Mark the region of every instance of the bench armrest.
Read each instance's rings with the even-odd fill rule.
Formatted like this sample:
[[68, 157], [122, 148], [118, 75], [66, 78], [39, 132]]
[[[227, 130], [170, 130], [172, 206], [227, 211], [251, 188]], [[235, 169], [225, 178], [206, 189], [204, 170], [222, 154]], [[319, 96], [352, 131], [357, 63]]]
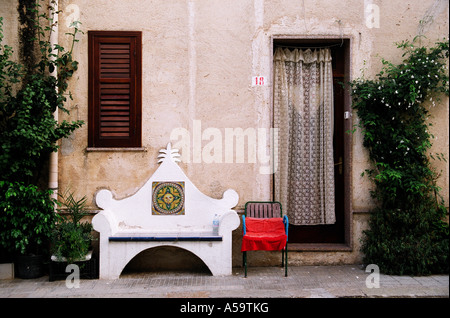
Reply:
[[102, 211], [97, 214], [96, 214], [92, 220], [92, 224], [94, 229], [95, 230], [103, 235], [107, 237], [111, 236], [118, 232], [118, 225], [112, 213], [108, 213], [108, 211]]
[[227, 232], [224, 232], [228, 230], [230, 231], [230, 233], [240, 225], [239, 217], [235, 211], [231, 210], [226, 212], [221, 216], [219, 223], [219, 234], [222, 235]]

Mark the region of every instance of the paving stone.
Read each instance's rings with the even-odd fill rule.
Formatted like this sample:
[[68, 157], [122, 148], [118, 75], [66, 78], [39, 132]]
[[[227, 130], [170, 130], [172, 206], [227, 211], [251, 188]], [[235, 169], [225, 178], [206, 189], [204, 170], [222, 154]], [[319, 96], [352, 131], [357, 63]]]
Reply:
[[448, 275], [436, 275], [421, 277], [386, 275], [380, 275], [380, 288], [368, 288], [365, 281], [369, 274], [359, 267], [354, 265], [343, 266], [311, 266], [289, 267], [289, 277], [284, 277], [284, 271], [276, 267], [249, 267], [248, 272], [248, 277], [244, 279], [243, 268], [234, 268], [232, 276], [215, 277], [207, 273], [171, 272], [141, 273], [125, 274], [115, 280], [80, 280], [80, 288], [67, 288], [65, 280], [50, 282], [46, 276], [38, 279], [26, 280], [17, 279], [11, 280], [0, 280], [0, 297], [5, 298], [50, 298], [103, 297], [107, 298], [116, 297], [182, 298], [186, 297], [197, 298], [324, 298], [347, 297], [378, 297], [382, 298], [399, 297], [428, 297], [449, 298]]

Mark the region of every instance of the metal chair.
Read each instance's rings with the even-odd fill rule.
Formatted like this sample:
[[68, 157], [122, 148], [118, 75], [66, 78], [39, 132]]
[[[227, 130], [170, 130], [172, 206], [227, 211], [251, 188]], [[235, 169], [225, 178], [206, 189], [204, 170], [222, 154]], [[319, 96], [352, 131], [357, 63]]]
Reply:
[[272, 201], [250, 201], [245, 204], [245, 212], [242, 217], [243, 221], [243, 239], [241, 251], [243, 252], [243, 265], [245, 269], [245, 277], [247, 277], [247, 251], [254, 250], [282, 250], [282, 265], [285, 269], [285, 275], [287, 278], [288, 254], [287, 244], [288, 240], [288, 228], [289, 224], [287, 215], [282, 216], [282, 206], [280, 202]]

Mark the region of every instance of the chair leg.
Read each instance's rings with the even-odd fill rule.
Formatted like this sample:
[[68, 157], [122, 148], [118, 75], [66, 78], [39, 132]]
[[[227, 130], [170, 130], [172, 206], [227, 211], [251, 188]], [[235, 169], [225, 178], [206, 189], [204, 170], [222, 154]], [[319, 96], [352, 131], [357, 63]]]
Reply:
[[289, 276], [288, 275], [287, 271], [288, 267], [288, 251], [287, 244], [286, 242], [285, 251], [285, 277]]
[[245, 279], [247, 276], [247, 253], [245, 250], [243, 253], [243, 258], [244, 274]]

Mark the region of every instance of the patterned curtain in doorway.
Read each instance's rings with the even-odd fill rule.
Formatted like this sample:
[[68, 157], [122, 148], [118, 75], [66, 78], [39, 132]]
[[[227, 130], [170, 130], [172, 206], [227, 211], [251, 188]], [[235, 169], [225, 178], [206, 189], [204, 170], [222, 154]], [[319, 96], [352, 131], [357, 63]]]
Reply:
[[287, 213], [291, 224], [300, 225], [330, 224], [335, 223], [334, 165], [333, 156], [333, 81], [330, 49], [297, 49], [277, 48], [274, 57], [274, 124], [278, 131], [278, 167], [275, 173], [275, 198], [283, 204], [283, 210]]

